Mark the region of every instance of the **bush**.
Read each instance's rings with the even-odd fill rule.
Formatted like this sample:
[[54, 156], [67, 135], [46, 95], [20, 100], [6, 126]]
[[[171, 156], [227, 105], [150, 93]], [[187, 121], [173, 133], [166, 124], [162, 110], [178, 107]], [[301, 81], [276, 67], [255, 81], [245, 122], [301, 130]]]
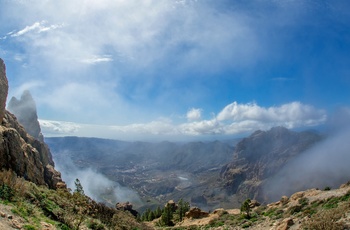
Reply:
[[103, 224], [96, 222], [98, 221], [90, 220], [87, 225], [88, 227], [89, 228], [93, 230], [103, 230], [105, 229]]
[[28, 230], [36, 230], [36, 228], [34, 226], [30, 225], [25, 225], [24, 224], [23, 229]]
[[12, 188], [5, 184], [3, 184], [0, 188], [0, 198], [6, 201], [11, 201], [14, 196], [14, 192]]
[[335, 230], [344, 229], [344, 225], [342, 222], [338, 222], [341, 217], [342, 217], [342, 213], [334, 210], [327, 210], [322, 212], [321, 212], [314, 215], [308, 220], [303, 224], [304, 229], [313, 230], [325, 230], [323, 229], [331, 230]]

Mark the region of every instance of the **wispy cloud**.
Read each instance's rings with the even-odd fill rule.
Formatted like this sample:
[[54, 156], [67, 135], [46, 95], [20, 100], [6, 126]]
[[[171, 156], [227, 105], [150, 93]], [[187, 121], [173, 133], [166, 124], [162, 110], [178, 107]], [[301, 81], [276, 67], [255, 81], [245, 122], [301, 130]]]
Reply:
[[99, 63], [102, 62], [109, 62], [113, 61], [112, 56], [110, 55], [103, 55], [101, 56], [94, 56], [89, 58], [83, 59], [81, 61], [82, 63], [93, 64]]
[[33, 24], [29, 26], [27, 26], [23, 29], [17, 32], [15, 32], [13, 31], [8, 33], [7, 35], [10, 35], [12, 37], [17, 37], [22, 36], [30, 32], [34, 32], [38, 33], [47, 32], [51, 30], [63, 27], [63, 25], [52, 25], [46, 26], [47, 22], [46, 21], [42, 21], [40, 22], [36, 22]]

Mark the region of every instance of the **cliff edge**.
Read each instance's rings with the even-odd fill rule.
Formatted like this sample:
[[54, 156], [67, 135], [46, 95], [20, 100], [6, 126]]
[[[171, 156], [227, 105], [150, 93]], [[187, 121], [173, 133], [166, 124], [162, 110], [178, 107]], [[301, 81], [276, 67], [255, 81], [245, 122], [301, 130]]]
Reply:
[[50, 188], [55, 189], [59, 187], [66, 187], [65, 183], [62, 181], [60, 173], [54, 169], [54, 163], [52, 159], [51, 153], [47, 145], [40, 140], [35, 138], [26, 132], [22, 125], [18, 121], [16, 117], [5, 109], [8, 90], [8, 81], [6, 75], [6, 70], [5, 65], [2, 59], [0, 59], [0, 119], [1, 123], [0, 128], [0, 169], [10, 170], [14, 171], [17, 175], [26, 179], [39, 185], [46, 185]]

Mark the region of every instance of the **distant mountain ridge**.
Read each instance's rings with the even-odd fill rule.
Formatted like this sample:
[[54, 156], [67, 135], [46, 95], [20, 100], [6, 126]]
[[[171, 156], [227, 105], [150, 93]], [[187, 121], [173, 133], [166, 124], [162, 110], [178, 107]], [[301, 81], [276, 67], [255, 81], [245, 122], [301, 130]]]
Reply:
[[221, 175], [224, 181], [224, 186], [228, 193], [229, 194], [236, 194], [241, 200], [247, 198], [247, 197], [257, 199], [261, 201], [265, 201], [274, 199], [262, 191], [262, 186], [267, 180], [278, 172], [289, 161], [317, 143], [322, 140], [322, 136], [314, 132], [307, 131], [301, 132], [295, 132], [282, 127], [275, 127], [267, 131], [256, 131], [248, 137], [240, 141], [236, 146], [232, 161], [222, 168]]

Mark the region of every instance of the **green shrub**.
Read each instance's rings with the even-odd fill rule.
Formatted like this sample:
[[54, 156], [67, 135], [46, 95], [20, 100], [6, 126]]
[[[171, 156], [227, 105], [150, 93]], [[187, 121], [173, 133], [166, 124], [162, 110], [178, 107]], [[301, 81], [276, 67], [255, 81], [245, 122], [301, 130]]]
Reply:
[[105, 229], [103, 224], [96, 222], [98, 221], [90, 220], [87, 225], [88, 227], [89, 228], [93, 230], [103, 230]]
[[14, 196], [14, 192], [12, 188], [5, 184], [3, 184], [0, 188], [0, 198], [6, 201], [11, 201]]
[[23, 229], [28, 230], [36, 230], [36, 228], [34, 226], [30, 225], [25, 225], [24, 224]]

